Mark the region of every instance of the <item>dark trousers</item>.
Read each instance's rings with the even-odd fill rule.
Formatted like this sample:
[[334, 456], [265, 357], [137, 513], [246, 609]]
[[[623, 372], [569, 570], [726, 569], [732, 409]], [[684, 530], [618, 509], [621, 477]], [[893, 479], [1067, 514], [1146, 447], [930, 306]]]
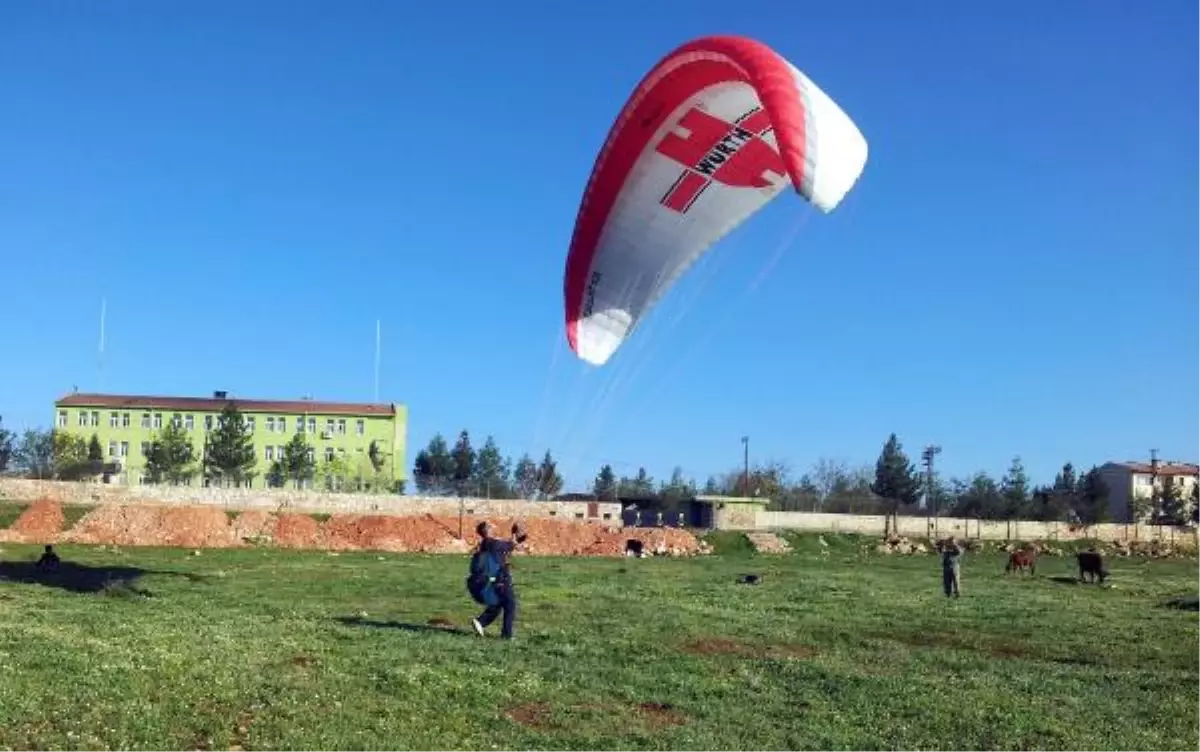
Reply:
[[943, 567], [943, 586], [944, 592], [947, 597], [959, 597], [959, 591], [960, 573], [958, 568]]
[[496, 591], [500, 600], [497, 605], [487, 607], [478, 618], [480, 625], [485, 628], [490, 625], [503, 611], [502, 631], [500, 635], [504, 638], [511, 639], [513, 635], [513, 625], [517, 608], [517, 600], [514, 588], [510, 584], [505, 586], [497, 586]]

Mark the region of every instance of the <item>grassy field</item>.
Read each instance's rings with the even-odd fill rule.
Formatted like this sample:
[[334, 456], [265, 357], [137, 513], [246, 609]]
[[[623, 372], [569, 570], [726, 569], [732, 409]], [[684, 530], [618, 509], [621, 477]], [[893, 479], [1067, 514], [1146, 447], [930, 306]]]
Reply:
[[[69, 588], [19, 581], [39, 549], [5, 544], [0, 584], [0, 748], [223, 749], [447, 748], [864, 749], [1197, 749], [1198, 613], [1163, 605], [1174, 596], [1197, 596], [1197, 561], [1111, 560], [1112, 588], [1071, 584], [1071, 560], [1043, 560], [1035, 580], [1005, 579], [999, 555], [967, 556], [961, 600], [943, 598], [936, 558], [864, 556], [861, 543], [835, 538], [829, 548], [801, 540], [799, 553], [777, 558], [753, 557], [728, 537], [722, 555], [694, 560], [519, 559], [516, 572], [521, 600], [518, 640], [478, 639], [465, 627], [476, 609], [462, 589], [466, 557], [295, 552], [259, 549], [215, 550], [61, 548], [65, 559], [82, 565]], [[741, 573], [761, 574], [758, 586], [736, 584]]]

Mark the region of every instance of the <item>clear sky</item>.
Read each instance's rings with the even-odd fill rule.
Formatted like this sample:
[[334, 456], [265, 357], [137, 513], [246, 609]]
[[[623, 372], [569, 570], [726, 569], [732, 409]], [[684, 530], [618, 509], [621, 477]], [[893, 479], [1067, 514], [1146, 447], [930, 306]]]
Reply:
[[[1048, 480], [1065, 459], [1083, 465], [1147, 455], [1195, 460], [1198, 440], [1198, 12], [1195, 0], [1011, 2], [727, 2], [647, 0], [596, 3], [162, 2], [11, 0], [0, 4], [0, 269], [7, 322], [0, 357], [0, 414], [9, 428], [51, 424], [53, 399], [71, 389], [200, 395], [222, 388], [242, 397], [372, 399], [375, 321], [382, 320], [381, 398], [409, 404], [413, 452], [436, 431], [495, 435], [504, 451], [563, 454], [570, 488], [585, 486], [604, 460], [629, 473], [641, 462], [660, 478], [676, 464], [700, 478], [739, 464], [744, 433], [754, 459], [784, 458], [799, 472], [821, 456], [871, 463], [891, 430], [915, 456], [926, 442], [939, 442], [946, 472], [1000, 471], [1019, 453], [1036, 480]], [[605, 369], [591, 372], [570, 357], [562, 337], [562, 271], [580, 194], [610, 123], [641, 75], [676, 44], [711, 32], [750, 35], [772, 46], [820, 84], [858, 122], [872, 149], [862, 180], [837, 212], [820, 216], [788, 192], [712, 250]], [[101, 298], [108, 299], [103, 375], [97, 357]]]

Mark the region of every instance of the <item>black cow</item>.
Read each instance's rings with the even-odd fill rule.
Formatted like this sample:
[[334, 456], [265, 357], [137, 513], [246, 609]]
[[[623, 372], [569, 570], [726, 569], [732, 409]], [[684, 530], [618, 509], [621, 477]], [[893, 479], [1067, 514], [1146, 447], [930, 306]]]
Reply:
[[1081, 552], [1077, 553], [1077, 558], [1079, 569], [1079, 578], [1082, 583], [1088, 581], [1095, 582], [1098, 580], [1102, 584], [1108, 575], [1108, 571], [1104, 568], [1102, 555], [1093, 550], [1091, 551]]

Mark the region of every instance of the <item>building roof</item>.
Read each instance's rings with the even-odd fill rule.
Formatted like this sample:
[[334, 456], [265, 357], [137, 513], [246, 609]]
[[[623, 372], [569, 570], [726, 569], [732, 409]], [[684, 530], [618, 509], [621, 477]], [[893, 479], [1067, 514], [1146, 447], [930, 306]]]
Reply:
[[71, 393], [61, 398], [55, 403], [57, 407], [97, 407], [127, 409], [152, 409], [219, 412], [229, 403], [233, 403], [241, 412], [262, 413], [373, 416], [395, 416], [395, 405], [387, 403], [354, 403], [305, 400], [265, 400], [230, 398], [213, 398]]
[[1163, 462], [1158, 465], [1157, 470], [1153, 469], [1149, 463], [1129, 461], [1125, 462], [1115, 462], [1111, 464], [1134, 473], [1145, 474], [1152, 474], [1156, 472], [1161, 476], [1172, 476], [1176, 475], [1193, 476], [1200, 476], [1200, 465], [1191, 463], [1173, 462]]

